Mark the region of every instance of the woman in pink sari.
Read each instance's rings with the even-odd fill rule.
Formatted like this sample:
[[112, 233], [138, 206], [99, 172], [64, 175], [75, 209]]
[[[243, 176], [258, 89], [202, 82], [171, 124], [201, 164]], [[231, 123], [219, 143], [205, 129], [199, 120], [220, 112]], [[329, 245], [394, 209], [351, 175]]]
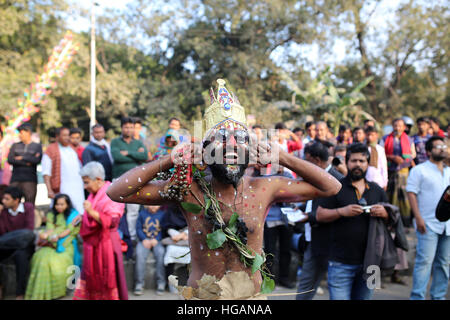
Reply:
[[85, 188], [90, 194], [88, 198], [84, 203], [84, 211], [80, 234], [83, 240], [83, 265], [81, 273], [81, 278], [74, 293], [73, 300], [128, 300], [128, 294], [124, 270], [120, 238], [117, 230], [124, 211], [124, 204], [112, 201], [106, 194], [110, 182], [104, 181], [105, 175], [103, 166], [98, 162], [89, 162], [80, 171]]

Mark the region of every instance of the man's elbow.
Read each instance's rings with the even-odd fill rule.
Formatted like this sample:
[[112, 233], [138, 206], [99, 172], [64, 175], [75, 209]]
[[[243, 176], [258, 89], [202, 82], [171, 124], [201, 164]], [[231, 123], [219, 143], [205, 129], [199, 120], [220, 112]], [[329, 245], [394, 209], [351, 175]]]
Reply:
[[337, 179], [333, 178], [335, 180], [330, 183], [330, 187], [326, 189], [325, 196], [323, 197], [328, 197], [336, 195], [341, 189], [342, 187], [342, 185]]
[[123, 197], [119, 196], [112, 188], [112, 186], [109, 186], [106, 192], [107, 196], [113, 201], [118, 202], [124, 202], [123, 199]]

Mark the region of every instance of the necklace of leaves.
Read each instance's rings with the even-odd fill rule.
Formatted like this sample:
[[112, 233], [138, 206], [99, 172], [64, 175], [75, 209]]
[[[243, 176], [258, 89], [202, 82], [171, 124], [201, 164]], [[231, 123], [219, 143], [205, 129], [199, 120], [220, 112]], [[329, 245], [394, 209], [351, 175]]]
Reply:
[[247, 267], [251, 267], [253, 274], [259, 270], [263, 278], [263, 282], [261, 286], [261, 293], [271, 293], [275, 286], [274, 280], [270, 277], [271, 275], [265, 263], [267, 257], [263, 251], [260, 255], [247, 245], [247, 233], [248, 229], [241, 217], [240, 218], [235, 209], [227, 225], [223, 219], [222, 211], [219, 205], [221, 203], [231, 208], [231, 206], [217, 199], [215, 193], [204, 178], [205, 174], [193, 167], [193, 177], [198, 183], [204, 193], [204, 203], [191, 191], [191, 193], [196, 199], [200, 205], [183, 201], [181, 205], [185, 210], [194, 214], [198, 214], [203, 210], [207, 221], [212, 225], [213, 231], [206, 236], [206, 242], [209, 249], [213, 250], [222, 247], [227, 242], [232, 244], [239, 252], [241, 261]]

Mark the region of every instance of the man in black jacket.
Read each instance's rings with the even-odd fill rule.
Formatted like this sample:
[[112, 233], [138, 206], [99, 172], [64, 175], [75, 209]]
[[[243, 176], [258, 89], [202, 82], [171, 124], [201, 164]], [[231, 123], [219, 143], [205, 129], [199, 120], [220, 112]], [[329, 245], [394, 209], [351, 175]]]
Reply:
[[32, 130], [32, 125], [28, 123], [25, 123], [18, 127], [20, 142], [14, 143], [11, 147], [8, 156], [8, 163], [13, 166], [13, 170], [10, 185], [20, 188], [24, 194], [26, 202], [35, 203], [35, 201], [37, 190], [37, 165], [41, 162], [42, 156], [42, 146], [38, 143], [32, 142], [31, 138]]
[[[330, 243], [330, 233], [331, 223], [318, 223], [316, 219], [316, 212], [319, 198], [307, 201], [307, 209], [305, 210], [308, 215], [307, 223], [305, 227], [306, 232], [310, 234], [306, 235], [307, 245], [304, 255], [302, 270], [299, 280], [297, 300], [312, 300], [322, 279], [323, 279], [327, 271], [328, 265], [328, 259]], [[306, 146], [304, 152], [304, 159], [318, 166], [326, 171], [339, 180], [344, 177], [329, 162], [329, 155], [327, 143], [319, 141], [314, 141], [313, 143]]]
[[368, 285], [366, 276], [369, 271], [363, 269], [369, 232], [370, 219], [375, 218], [383, 219], [387, 223], [388, 214], [382, 203], [388, 202], [386, 192], [374, 182], [368, 182], [365, 178], [370, 158], [368, 147], [360, 143], [354, 143], [347, 149], [346, 162], [348, 169], [348, 175], [340, 181], [343, 187], [336, 196], [320, 199], [317, 211], [317, 222], [332, 222], [331, 243], [328, 267], [328, 286], [331, 300], [366, 300], [371, 299], [374, 290]]

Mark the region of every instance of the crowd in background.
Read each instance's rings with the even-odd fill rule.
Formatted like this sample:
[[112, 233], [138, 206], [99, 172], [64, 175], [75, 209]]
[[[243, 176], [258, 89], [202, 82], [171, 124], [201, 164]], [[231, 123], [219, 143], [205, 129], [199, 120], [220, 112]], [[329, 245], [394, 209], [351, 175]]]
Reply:
[[[105, 129], [100, 123], [92, 127], [89, 144], [82, 143], [83, 135], [79, 128], [58, 128], [49, 145], [43, 146], [32, 139], [33, 127], [26, 122], [18, 128], [20, 141], [11, 146], [7, 161], [13, 168], [8, 182], [3, 176], [1, 190], [2, 203], [0, 217], [0, 262], [10, 259], [16, 266], [16, 295], [18, 299], [57, 299], [67, 295], [67, 267], [77, 266], [82, 268], [82, 285], [74, 293], [74, 299], [128, 299], [122, 259], [134, 262], [133, 294], [141, 296], [144, 292], [148, 256], [152, 251], [155, 261], [156, 294], [164, 295], [167, 288], [174, 292], [167, 279], [177, 265], [190, 263], [187, 225], [179, 209], [174, 206], [148, 206], [136, 204], [120, 205], [109, 200], [105, 192], [107, 186], [126, 171], [170, 153], [175, 146], [187, 139], [179, 131], [182, 127], [180, 120], [171, 117], [168, 130], [160, 139], [155, 153], [150, 152], [148, 142], [142, 132], [142, 120], [125, 116], [121, 123], [121, 135], [109, 142], [105, 140]], [[317, 165], [342, 181], [343, 189], [332, 199], [320, 199], [296, 204], [295, 208], [303, 211], [307, 218], [295, 223], [288, 220], [282, 209], [287, 205], [275, 202], [268, 212], [264, 233], [264, 250], [269, 254], [268, 265], [278, 284], [288, 288], [296, 288], [290, 273], [293, 252], [300, 253], [301, 269], [298, 292], [297, 299], [312, 299], [321, 281], [327, 273], [331, 299], [370, 299], [371, 293], [351, 284], [363, 281], [361, 269], [368, 254], [369, 218], [361, 214], [366, 206], [372, 206], [372, 214], [382, 218], [390, 217], [397, 222], [391, 226], [394, 241], [402, 238], [403, 225], [407, 230], [415, 224], [419, 241], [414, 269], [412, 299], [423, 299], [432, 272], [433, 278], [430, 294], [433, 299], [445, 298], [449, 278], [450, 228], [448, 222], [437, 221], [433, 214], [440, 198], [450, 181], [448, 149], [450, 145], [450, 124], [443, 128], [434, 117], [420, 117], [414, 122], [408, 116], [392, 121], [392, 133], [380, 135], [375, 122], [369, 119], [357, 125], [342, 124], [336, 137], [325, 121], [308, 122], [302, 127], [288, 129], [284, 123], [278, 123], [272, 128], [255, 125], [250, 130], [259, 139], [277, 143], [284, 151]], [[51, 204], [50, 210], [39, 225], [35, 222], [35, 203], [38, 183], [37, 168], [39, 164]], [[404, 283], [398, 272], [409, 267], [406, 260], [407, 246], [404, 242], [395, 246], [396, 255], [391, 280], [396, 283]], [[260, 165], [250, 166], [247, 173], [254, 176], [277, 175], [295, 177], [295, 173], [274, 164], [265, 167]], [[96, 275], [96, 261], [101, 257], [113, 265], [89, 289], [83, 281]], [[116, 233], [107, 241], [96, 233], [105, 232], [105, 225]], [[276, 129], [272, 136], [263, 135], [263, 129]], [[380, 208], [380, 203], [392, 205], [392, 211]]]

